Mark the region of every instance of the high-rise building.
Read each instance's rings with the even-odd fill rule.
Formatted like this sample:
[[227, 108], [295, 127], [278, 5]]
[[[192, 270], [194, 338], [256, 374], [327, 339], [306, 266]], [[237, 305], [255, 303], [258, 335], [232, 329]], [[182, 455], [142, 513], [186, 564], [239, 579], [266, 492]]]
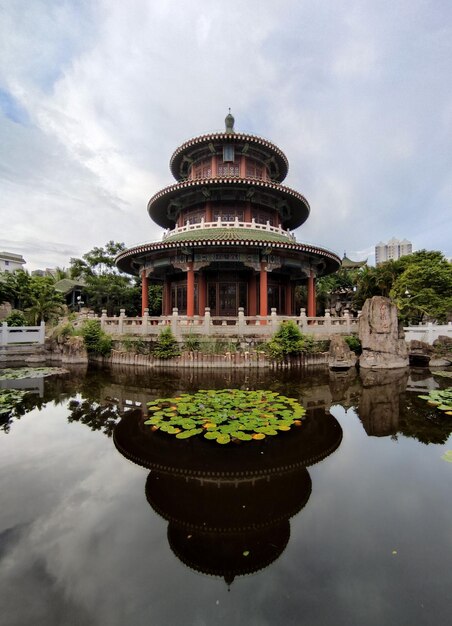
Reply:
[[393, 238], [389, 240], [387, 244], [380, 242], [375, 246], [375, 260], [377, 265], [386, 261], [399, 259], [401, 257], [412, 253], [412, 243], [405, 239], [399, 240]]

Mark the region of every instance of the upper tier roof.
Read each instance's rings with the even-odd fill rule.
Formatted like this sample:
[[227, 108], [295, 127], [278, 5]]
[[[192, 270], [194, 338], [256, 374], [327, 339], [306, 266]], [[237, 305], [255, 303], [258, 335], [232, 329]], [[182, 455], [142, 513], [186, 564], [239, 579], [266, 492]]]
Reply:
[[[294, 190], [285, 186], [267, 181], [230, 177], [232, 178], [214, 178], [183, 181], [163, 189], [153, 196], [148, 204], [148, 212], [153, 221], [165, 228], [172, 228], [176, 220], [177, 208], [183, 202], [190, 206], [204, 202], [208, 199], [216, 200], [230, 198], [233, 193], [237, 200], [251, 200], [264, 206], [280, 210], [283, 228], [294, 229], [304, 223], [308, 217], [310, 209], [307, 200], [300, 194]], [[169, 215], [168, 208], [174, 204], [174, 215]]]
[[286, 155], [275, 145], [269, 141], [257, 136], [243, 133], [229, 132], [219, 132], [202, 135], [194, 138], [187, 141], [175, 150], [170, 160], [170, 168], [173, 175], [178, 181], [186, 178], [186, 168], [193, 158], [199, 158], [203, 148], [211, 154], [219, 149], [223, 145], [227, 143], [233, 143], [236, 147], [237, 151], [245, 153], [251, 149], [259, 153], [263, 161], [269, 162], [272, 166], [272, 178], [276, 181], [281, 182], [287, 176], [289, 165]]

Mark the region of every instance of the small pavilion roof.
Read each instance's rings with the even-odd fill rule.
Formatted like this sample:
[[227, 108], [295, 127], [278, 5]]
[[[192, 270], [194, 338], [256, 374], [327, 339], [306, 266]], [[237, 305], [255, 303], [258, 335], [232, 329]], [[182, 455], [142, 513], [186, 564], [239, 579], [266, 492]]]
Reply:
[[343, 269], [356, 269], [362, 267], [367, 264], [367, 257], [365, 260], [361, 261], [354, 261], [350, 259], [345, 255], [344, 256], [341, 262], [341, 265]]

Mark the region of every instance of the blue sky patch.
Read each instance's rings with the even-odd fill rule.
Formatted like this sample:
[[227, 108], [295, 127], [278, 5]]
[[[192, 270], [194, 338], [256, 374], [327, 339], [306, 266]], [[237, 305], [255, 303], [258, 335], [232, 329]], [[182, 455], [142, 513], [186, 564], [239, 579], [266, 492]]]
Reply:
[[3, 113], [7, 118], [16, 123], [24, 125], [28, 123], [29, 119], [26, 111], [10, 93], [0, 88], [0, 108]]

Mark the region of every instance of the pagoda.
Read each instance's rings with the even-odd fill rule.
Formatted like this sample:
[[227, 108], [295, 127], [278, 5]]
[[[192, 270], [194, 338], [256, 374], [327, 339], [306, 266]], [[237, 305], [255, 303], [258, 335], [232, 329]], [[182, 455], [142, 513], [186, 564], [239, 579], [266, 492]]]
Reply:
[[175, 307], [181, 315], [203, 316], [208, 306], [212, 316], [236, 316], [241, 306], [247, 316], [266, 316], [275, 308], [278, 315], [295, 316], [294, 289], [296, 285], [307, 285], [307, 316], [316, 316], [315, 277], [335, 272], [341, 265], [341, 259], [331, 251], [312, 245], [297, 242], [292, 231], [307, 220], [310, 210], [307, 200], [298, 192], [281, 184], [288, 172], [288, 159], [276, 145], [260, 137], [234, 131], [234, 117], [229, 113], [225, 120], [225, 131], [202, 135], [185, 142], [175, 150], [170, 161], [170, 169], [177, 182], [161, 190], [150, 199], [147, 209], [151, 219], [166, 230], [161, 241], [142, 244], [128, 249], [117, 256], [116, 263], [119, 269], [142, 277], [142, 315], [148, 305], [149, 283], [163, 284], [162, 315], [170, 315]]

